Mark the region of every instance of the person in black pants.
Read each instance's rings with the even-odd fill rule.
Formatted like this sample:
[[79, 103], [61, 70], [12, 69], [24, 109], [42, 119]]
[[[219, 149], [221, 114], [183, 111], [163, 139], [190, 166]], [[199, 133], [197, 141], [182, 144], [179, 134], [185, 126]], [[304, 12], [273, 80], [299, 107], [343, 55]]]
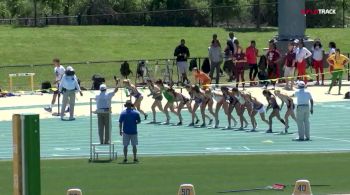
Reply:
[[250, 85], [252, 86], [257, 84], [254, 82], [256, 77], [258, 73], [258, 67], [257, 62], [258, 50], [256, 47], [256, 42], [253, 40], [252, 40], [250, 45], [247, 49], [246, 47], [246, 53], [247, 63], [249, 64], [250, 70], [249, 75], [250, 81]]

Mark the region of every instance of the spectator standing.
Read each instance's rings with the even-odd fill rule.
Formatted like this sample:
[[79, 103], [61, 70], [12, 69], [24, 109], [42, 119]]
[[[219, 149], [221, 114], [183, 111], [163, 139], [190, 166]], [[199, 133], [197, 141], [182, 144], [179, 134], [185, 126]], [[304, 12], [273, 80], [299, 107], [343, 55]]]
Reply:
[[52, 109], [56, 101], [57, 97], [59, 93], [58, 89], [59, 87], [60, 82], [62, 78], [65, 73], [65, 69], [60, 63], [60, 59], [56, 58], [54, 58], [53, 61], [55, 77], [54, 85], [56, 85], [57, 89], [58, 90], [54, 90], [54, 91], [51, 103], [48, 107], [44, 108], [46, 111], [51, 112], [52, 112]]
[[234, 32], [231, 32], [230, 31], [228, 40], [232, 46], [231, 50], [232, 48], [232, 53], [235, 53], [236, 49], [234, 42], [236, 39], [237, 41], [237, 37], [235, 37]]
[[299, 81], [298, 84], [298, 88], [299, 90], [295, 92], [295, 95], [297, 99], [297, 105], [296, 114], [298, 130], [299, 137], [295, 139], [292, 140], [294, 141], [310, 141], [310, 124], [309, 119], [310, 113], [313, 114], [313, 99], [310, 92], [306, 91], [305, 88], [305, 84], [303, 81]]
[[301, 40], [299, 40], [298, 47], [296, 51], [296, 59], [297, 63], [298, 77], [299, 80], [304, 80], [305, 84], [306, 82], [307, 84], [308, 78], [306, 74], [306, 68], [307, 66], [306, 59], [310, 57], [312, 54], [304, 45], [303, 41]]
[[296, 60], [295, 59], [296, 54], [294, 53], [293, 48], [294, 48], [293, 43], [289, 43], [288, 46], [288, 51], [286, 54], [286, 56], [284, 64], [284, 76], [286, 79], [286, 85], [285, 89], [288, 90], [293, 90], [294, 77], [295, 67]]
[[83, 94], [78, 83], [77, 77], [76, 77], [74, 69], [70, 66], [68, 66], [63, 77], [62, 78], [59, 87], [59, 93], [63, 93], [63, 97], [61, 111], [61, 120], [66, 120], [62, 117], [64, 117], [64, 112], [68, 102], [69, 102], [70, 107], [69, 112], [70, 114], [69, 121], [75, 120], [74, 116], [74, 112], [76, 92], [77, 91], [79, 92], [82, 97], [84, 95]]
[[[330, 42], [329, 43], [328, 48], [329, 46], [329, 50], [326, 54], [327, 56], [327, 60], [332, 54], [335, 54], [336, 50], [335, 52], [336, 48], [336, 43], [332, 41]], [[333, 68], [331, 65], [329, 68], [330, 73], [332, 73], [333, 69]]]
[[240, 80], [241, 81], [243, 89], [243, 91], [245, 86], [244, 71], [244, 67], [246, 63], [247, 62], [246, 57], [241, 47], [239, 47], [238, 46], [237, 51], [234, 55], [235, 70], [236, 84], [236, 88], [238, 88], [239, 84]]
[[321, 42], [318, 40], [316, 40], [312, 48], [312, 58], [313, 68], [314, 68], [317, 75], [316, 77], [317, 79], [316, 85], [320, 85], [319, 78], [321, 75], [321, 85], [324, 85], [323, 62], [324, 50], [323, 50]]
[[107, 93], [107, 88], [105, 84], [101, 84], [99, 88], [100, 90], [100, 94], [95, 97], [96, 101], [97, 110], [96, 111], [98, 122], [98, 129], [100, 141], [100, 144], [108, 144], [110, 143], [111, 123], [111, 101], [115, 94], [118, 90], [118, 88], [115, 88], [113, 92]]
[[185, 40], [183, 39], [181, 39], [180, 44], [181, 45], [177, 46], [174, 52], [174, 56], [176, 57], [176, 62], [177, 64], [181, 82], [186, 83], [186, 82], [189, 83], [189, 80], [187, 76], [187, 69], [188, 67], [187, 60], [190, 56], [190, 53], [188, 47], [185, 46]]
[[217, 34], [213, 34], [212, 39], [211, 45], [214, 41], [217, 41], [217, 42], [220, 48], [221, 46], [221, 44], [219, 40], [218, 39], [218, 38]]
[[138, 163], [137, 155], [138, 135], [137, 126], [141, 121], [139, 112], [133, 109], [133, 104], [128, 100], [125, 104], [126, 110], [123, 111], [120, 115], [119, 121], [120, 135], [123, 139], [123, 146], [124, 146], [123, 150], [124, 156], [124, 161], [122, 162], [126, 163], [127, 161], [128, 145], [129, 147], [130, 141], [133, 148], [134, 163]]
[[[275, 88], [275, 84], [279, 77], [279, 67], [277, 63], [280, 58], [280, 53], [278, 52], [276, 44], [274, 42], [270, 42], [269, 45], [269, 49], [266, 55], [268, 68], [268, 80], [269, 78], [273, 86], [273, 91]], [[266, 82], [265, 88], [267, 88], [268, 82]]]
[[229, 35], [229, 40], [233, 41], [232, 42], [237, 39], [237, 36], [236, 38], [234, 32], [230, 32]]
[[227, 41], [227, 43], [226, 47], [224, 51], [224, 65], [223, 69], [229, 77], [228, 82], [232, 82], [234, 79], [234, 72], [233, 55], [233, 43], [231, 41]]
[[252, 40], [249, 47], [247, 48], [246, 49], [246, 54], [247, 62], [250, 68], [249, 75], [250, 81], [250, 85], [252, 86], [257, 84], [256, 82], [255, 84], [255, 79], [258, 73], [257, 56], [258, 58], [258, 49], [256, 48], [256, 44], [255, 40]]
[[216, 72], [215, 84], [219, 84], [220, 74], [220, 66], [222, 62], [222, 56], [220, 44], [218, 40], [216, 39], [214, 40], [213, 40], [211, 45], [209, 49], [210, 70], [210, 72], [209, 74], [212, 81], [213, 79], [213, 75], [215, 70]]
[[344, 55], [340, 53], [340, 49], [336, 49], [336, 50], [335, 54], [332, 54], [327, 60], [331, 67], [333, 67], [332, 76], [332, 81], [328, 91], [328, 94], [330, 94], [332, 88], [336, 83], [337, 79], [338, 81], [339, 87], [338, 91], [338, 95], [341, 95], [341, 90], [343, 74], [345, 66], [349, 61], [349, 59]]

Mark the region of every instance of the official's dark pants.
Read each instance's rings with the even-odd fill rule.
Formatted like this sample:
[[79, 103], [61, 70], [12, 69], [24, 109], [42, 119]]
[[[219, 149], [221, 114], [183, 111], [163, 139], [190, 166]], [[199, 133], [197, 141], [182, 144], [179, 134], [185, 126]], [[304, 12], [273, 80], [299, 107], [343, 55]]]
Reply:
[[100, 142], [102, 144], [109, 144], [110, 140], [111, 130], [111, 113], [109, 112], [97, 112], [98, 124], [98, 130]]

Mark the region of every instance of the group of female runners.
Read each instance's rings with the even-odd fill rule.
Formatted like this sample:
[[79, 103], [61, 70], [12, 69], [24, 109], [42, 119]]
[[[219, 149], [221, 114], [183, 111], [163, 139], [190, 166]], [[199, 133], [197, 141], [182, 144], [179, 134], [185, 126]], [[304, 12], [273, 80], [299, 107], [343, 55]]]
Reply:
[[[257, 127], [256, 115], [259, 114], [261, 118], [269, 127], [266, 133], [272, 133], [272, 124], [275, 117], [286, 127], [282, 133], [288, 133], [289, 123], [289, 117], [296, 120], [294, 112], [295, 107], [292, 98], [287, 95], [282, 93], [278, 89], [271, 93], [268, 89], [262, 91], [267, 103], [266, 109], [264, 104], [248, 92], [244, 92], [235, 87], [232, 88], [223, 86], [219, 90], [215, 90], [205, 85], [201, 87], [197, 85], [186, 85], [184, 89], [181, 93], [176, 90], [171, 86], [164, 84], [162, 80], [153, 81], [149, 79], [147, 82], [147, 86], [150, 92], [148, 96], [152, 96], [153, 100], [151, 107], [153, 118], [149, 123], [160, 124], [157, 120], [157, 113], [156, 108], [165, 115], [166, 119], [162, 124], [166, 125], [171, 124], [180, 126], [184, 124], [182, 114], [182, 110], [186, 109], [191, 115], [191, 121], [188, 126], [200, 127], [219, 128], [219, 114], [223, 114], [219, 111], [222, 109], [227, 119], [227, 126], [223, 129], [231, 129], [237, 126], [239, 120], [239, 126], [237, 130], [243, 130], [248, 127], [250, 121], [252, 127], [250, 131], [255, 132]], [[135, 86], [131, 84], [129, 80], [124, 80], [124, 86], [129, 92], [128, 94], [134, 98], [133, 105], [144, 116], [145, 121], [148, 116], [141, 108], [141, 103], [144, 97]], [[169, 112], [172, 112], [178, 119], [177, 123], [170, 123], [171, 120]], [[280, 112], [285, 103], [287, 109], [283, 120], [281, 117]], [[266, 120], [265, 114], [270, 108], [272, 111]], [[198, 109], [200, 110], [201, 119], [196, 114]], [[281, 100], [282, 104], [280, 106], [277, 102], [277, 98]], [[162, 105], [163, 97], [166, 101], [166, 105]], [[186, 95], [183, 91], [187, 91]], [[246, 116], [250, 118], [247, 120]], [[235, 117], [237, 115], [237, 121]]]

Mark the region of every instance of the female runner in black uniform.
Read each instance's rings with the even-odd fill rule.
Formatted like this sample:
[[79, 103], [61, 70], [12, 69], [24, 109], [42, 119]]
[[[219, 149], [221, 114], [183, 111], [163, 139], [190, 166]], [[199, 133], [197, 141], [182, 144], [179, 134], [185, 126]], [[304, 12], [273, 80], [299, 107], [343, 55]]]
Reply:
[[286, 124], [285, 131], [284, 133], [288, 133], [289, 123], [289, 117], [290, 115], [295, 122], [296, 122], [296, 117], [294, 112], [295, 106], [295, 105], [292, 98], [285, 94], [283, 94], [278, 90], [277, 89], [274, 93], [282, 102], [281, 109], [282, 109], [284, 104], [288, 105], [287, 106], [287, 110], [285, 114], [284, 119]]
[[263, 94], [268, 102], [267, 111], [271, 108], [273, 109], [269, 117], [269, 129], [265, 132], [268, 133], [273, 133], [272, 128], [272, 121], [274, 117], [278, 117], [277, 118], [282, 124], [286, 125], [284, 120], [280, 117], [280, 108], [278, 104], [277, 103], [276, 98], [269, 90], [265, 89], [263, 92]]
[[126, 96], [129, 97], [131, 96], [135, 98], [135, 101], [133, 103], [134, 107], [142, 114], [144, 115], [144, 119], [147, 120], [148, 115], [141, 109], [141, 103], [143, 99], [143, 97], [142, 95], [134, 85], [130, 83], [130, 80], [126, 79], [123, 82], [125, 88], [129, 91], [129, 95]]

